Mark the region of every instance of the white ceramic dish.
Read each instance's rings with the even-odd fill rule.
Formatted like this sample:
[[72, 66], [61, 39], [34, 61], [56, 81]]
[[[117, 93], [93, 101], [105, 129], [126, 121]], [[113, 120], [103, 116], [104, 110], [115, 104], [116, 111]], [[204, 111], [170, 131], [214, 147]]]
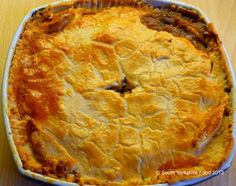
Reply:
[[[7, 93], [8, 83], [9, 71], [14, 53], [15, 48], [19, 38], [20, 38], [22, 32], [26, 21], [30, 19], [33, 14], [39, 10], [48, 6], [49, 5], [45, 5], [31, 10], [23, 19], [18, 28], [12, 41], [9, 49], [7, 58], [4, 71], [2, 85], [2, 112], [7, 136], [12, 152], [15, 161], [18, 169], [21, 174], [40, 181], [56, 185], [67, 186], [74, 186], [78, 184], [63, 181], [44, 176], [24, 169], [20, 158], [15, 146], [12, 134], [9, 120], [7, 114], [7, 110], [8, 100]], [[204, 181], [224, 172], [230, 167], [233, 160], [236, 149], [236, 145], [234, 143], [234, 147], [228, 159], [214, 174], [204, 177], [188, 180], [178, 182], [172, 185], [176, 186], [193, 185]], [[207, 23], [211, 23], [207, 16], [203, 12], [203, 11], [196, 7], [192, 5], [187, 4], [171, 0], [147, 0], [145, 1], [155, 7], [159, 7], [170, 4], [174, 4], [182, 6], [188, 8], [198, 10], [199, 14], [203, 16]], [[231, 61], [223, 45], [223, 50], [225, 54], [229, 70], [232, 77], [233, 85], [233, 98], [232, 102], [234, 106], [235, 100], [234, 98], [235, 96], [236, 81]], [[236, 131], [235, 126], [236, 128], [235, 120], [236, 122], [236, 112], [234, 112], [234, 135], [233, 133], [234, 138], [234, 142], [236, 143]], [[68, 2], [68, 0], [64, 0], [50, 4], [55, 5], [59, 4], [63, 2]], [[158, 184], [155, 186], [167, 185], [169, 184]]]

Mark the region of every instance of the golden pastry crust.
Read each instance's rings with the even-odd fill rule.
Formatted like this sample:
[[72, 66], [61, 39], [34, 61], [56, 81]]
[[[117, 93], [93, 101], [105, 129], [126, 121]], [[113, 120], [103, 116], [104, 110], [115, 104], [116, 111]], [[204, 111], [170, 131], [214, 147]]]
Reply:
[[[226, 62], [220, 48], [218, 38], [212, 49], [205, 51], [196, 47], [194, 42], [184, 37], [147, 27], [140, 18], [154, 11], [151, 7], [137, 6], [136, 1], [130, 1], [133, 6], [113, 7], [94, 10], [79, 7], [79, 1], [74, 5], [66, 4], [55, 9], [48, 9], [40, 11], [28, 21], [16, 48], [10, 71], [8, 90], [8, 113], [15, 143], [25, 169], [52, 177], [83, 184], [118, 185], [167, 183], [203, 176], [204, 171], [214, 171], [226, 160], [233, 146], [232, 130], [231, 83], [231, 78], [227, 72]], [[182, 171], [198, 171], [198, 174], [158, 174], [169, 170]]]

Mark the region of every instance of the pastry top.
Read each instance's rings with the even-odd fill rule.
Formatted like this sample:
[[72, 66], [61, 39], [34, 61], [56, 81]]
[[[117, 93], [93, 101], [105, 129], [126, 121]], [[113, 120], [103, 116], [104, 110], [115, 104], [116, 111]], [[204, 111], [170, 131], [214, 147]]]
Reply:
[[[55, 9], [41, 10], [28, 21], [17, 45], [11, 67], [8, 88], [8, 113], [15, 143], [25, 169], [55, 178], [85, 184], [127, 185], [136, 184], [170, 183], [185, 179], [202, 176], [201, 171], [206, 171], [216, 170], [227, 158], [233, 146], [232, 129], [231, 86], [231, 78], [227, 72], [227, 66], [217, 37], [204, 21], [196, 25], [204, 25], [204, 29], [209, 32], [214, 41], [210, 38], [211, 45], [197, 44], [197, 37], [188, 38], [189, 35], [163, 26], [155, 27], [157, 18], [163, 15], [166, 11], [173, 15], [177, 14], [188, 22], [188, 29], [196, 36], [192, 19], [182, 13], [172, 9], [156, 10], [146, 6], [123, 6], [103, 8], [96, 10], [66, 5]], [[158, 174], [168, 170], [189, 171], [199, 171], [199, 174], [184, 174], [176, 175]], [[156, 18], [153, 25], [149, 22], [151, 18]], [[179, 21], [179, 28], [183, 29], [183, 22]]]

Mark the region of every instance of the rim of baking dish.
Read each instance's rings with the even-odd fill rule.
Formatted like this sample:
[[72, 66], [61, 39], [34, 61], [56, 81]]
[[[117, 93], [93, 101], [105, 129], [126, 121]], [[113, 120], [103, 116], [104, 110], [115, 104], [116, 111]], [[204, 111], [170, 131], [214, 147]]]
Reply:
[[[52, 178], [24, 169], [13, 139], [11, 128], [9, 120], [7, 113], [8, 98], [7, 93], [8, 84], [9, 72], [11, 65], [12, 59], [14, 55], [15, 48], [24, 28], [24, 25], [32, 16], [34, 14], [41, 9], [48, 7], [50, 5], [54, 6], [66, 2], [73, 2], [73, 0], [62, 0], [60, 1], [54, 2], [50, 4], [43, 5], [33, 9], [28, 12], [21, 22], [13, 38], [9, 48], [7, 57], [4, 69], [2, 83], [2, 111], [3, 121], [5, 125], [6, 134], [12, 153], [15, 162], [18, 170], [23, 175], [43, 182], [56, 185], [67, 186], [74, 186], [79, 185], [76, 183], [68, 182], [57, 179]], [[192, 185], [195, 184], [200, 183], [220, 174], [221, 174], [230, 168], [236, 151], [236, 128], [235, 130], [236, 124], [236, 112], [233, 111], [233, 130], [234, 146], [231, 153], [229, 157], [219, 169], [213, 174], [209, 176], [192, 179], [177, 182], [171, 185], [176, 186]], [[149, 4], [154, 7], [159, 7], [170, 4], [174, 4], [195, 10], [204, 18], [207, 23], [212, 23], [209, 19], [201, 9], [196, 6], [173, 0], [144, 0]], [[228, 69], [229, 69], [233, 84], [232, 93], [232, 102], [233, 110], [236, 104], [236, 98], [235, 100], [236, 90], [236, 81], [235, 77], [234, 72], [230, 58], [223, 44], [222, 45], [223, 51], [226, 58]], [[169, 184], [155, 184], [155, 186], [164, 186]]]

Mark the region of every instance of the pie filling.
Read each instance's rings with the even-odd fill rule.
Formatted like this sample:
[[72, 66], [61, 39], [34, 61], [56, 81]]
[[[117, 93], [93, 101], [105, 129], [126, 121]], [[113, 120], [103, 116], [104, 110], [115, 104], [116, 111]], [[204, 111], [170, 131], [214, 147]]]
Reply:
[[[171, 183], [197, 177], [205, 176], [205, 172], [217, 170], [228, 157], [233, 145], [232, 131], [231, 80], [218, 37], [215, 33], [211, 24], [207, 24], [196, 11], [173, 5], [158, 9], [153, 8], [135, 1], [111, 1], [122, 6], [93, 9], [85, 8], [78, 5], [88, 1], [79, 1], [74, 4], [66, 4], [38, 11], [26, 24], [21, 37], [18, 42], [10, 70], [8, 89], [8, 113], [15, 143], [25, 169], [54, 178], [82, 184], [109, 185], [131, 185], [165, 183]], [[179, 171], [169, 175], [168, 171]], [[104, 1], [104, 7], [108, 1]]]

